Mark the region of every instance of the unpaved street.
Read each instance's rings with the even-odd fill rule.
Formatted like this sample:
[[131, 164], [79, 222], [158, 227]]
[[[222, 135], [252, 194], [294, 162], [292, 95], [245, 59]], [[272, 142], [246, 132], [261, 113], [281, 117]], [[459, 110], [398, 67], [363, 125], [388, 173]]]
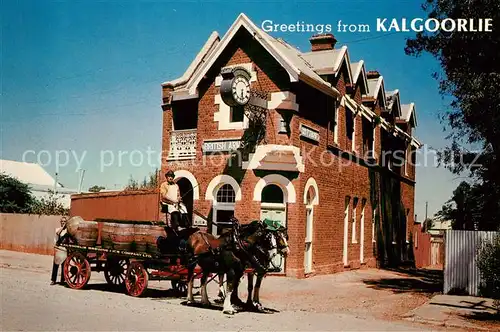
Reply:
[[[168, 281], [150, 282], [150, 290], [145, 298], [135, 298], [109, 290], [106, 285], [102, 274], [93, 273], [87, 289], [78, 291], [57, 285], [49, 286], [49, 272], [51, 265], [51, 257], [0, 251], [0, 279], [2, 294], [2, 302], [1, 331], [18, 330], [160, 330], [180, 331], [193, 330], [222, 330], [237, 331], [272, 330], [276, 331], [303, 330], [395, 330], [425, 330], [424, 326], [376, 319], [369, 315], [351, 314], [328, 310], [312, 311], [313, 307], [309, 304], [307, 310], [299, 309], [300, 304], [292, 304], [299, 299], [296, 295], [290, 297], [290, 301], [282, 296], [276, 302], [266, 297], [264, 305], [269, 308], [276, 309], [275, 313], [263, 314], [248, 312], [241, 312], [231, 317], [224, 316], [219, 310], [185, 306], [184, 299], [172, 297]], [[268, 286], [264, 289], [270, 294], [277, 283], [294, 283], [298, 281], [282, 278], [267, 278]], [[212, 286], [210, 292], [212, 299], [216, 294], [216, 289]], [[318, 303], [318, 307], [324, 308], [324, 303]]]

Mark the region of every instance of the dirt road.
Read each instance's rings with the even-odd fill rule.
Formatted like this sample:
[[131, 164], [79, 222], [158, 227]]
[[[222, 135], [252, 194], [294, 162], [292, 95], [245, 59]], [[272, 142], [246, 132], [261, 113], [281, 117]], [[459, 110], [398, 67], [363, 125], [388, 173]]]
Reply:
[[[264, 305], [277, 311], [271, 314], [262, 314], [250, 312], [240, 312], [233, 316], [224, 316], [219, 309], [209, 309], [187, 306], [183, 298], [170, 297], [171, 293], [169, 282], [150, 282], [150, 290], [145, 298], [134, 298], [121, 293], [110, 291], [106, 285], [102, 274], [93, 273], [87, 289], [78, 291], [57, 285], [53, 286], [48, 285], [52, 257], [18, 253], [7, 251], [0, 251], [0, 281], [2, 293], [1, 300], [2, 313], [0, 326], [2, 331], [21, 330], [86, 330], [90, 331], [103, 330], [135, 330], [146, 331], [157, 330], [182, 331], [205, 330], [247, 331], [334, 330], [379, 331], [426, 330], [424, 326], [378, 319], [369, 314], [364, 315], [360, 312], [345, 313], [341, 310], [326, 310], [325, 306], [315, 294], [298, 296], [305, 288], [308, 293], [307, 286], [310, 280], [297, 280], [285, 278], [266, 278], [263, 293]], [[214, 297], [217, 290], [212, 286], [209, 293]], [[301, 308], [301, 299], [308, 305]], [[325, 282], [322, 277], [314, 282]], [[279, 290], [280, 295], [277, 299], [274, 295]], [[327, 301], [333, 301], [335, 297], [330, 296]], [[314, 301], [320, 310], [314, 310], [315, 306]], [[290, 292], [283, 292], [288, 288]]]

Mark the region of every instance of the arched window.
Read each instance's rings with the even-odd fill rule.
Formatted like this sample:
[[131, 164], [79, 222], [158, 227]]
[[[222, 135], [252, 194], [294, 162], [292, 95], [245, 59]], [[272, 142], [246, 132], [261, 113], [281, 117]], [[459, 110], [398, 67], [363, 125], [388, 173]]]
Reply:
[[223, 184], [225, 185], [221, 186], [217, 193], [216, 200], [220, 203], [235, 203], [235, 192], [233, 188], [230, 184]]
[[266, 203], [284, 203], [284, 197], [283, 190], [278, 186], [274, 184], [270, 184], [270, 185], [265, 186], [262, 191], [262, 193], [261, 202]]

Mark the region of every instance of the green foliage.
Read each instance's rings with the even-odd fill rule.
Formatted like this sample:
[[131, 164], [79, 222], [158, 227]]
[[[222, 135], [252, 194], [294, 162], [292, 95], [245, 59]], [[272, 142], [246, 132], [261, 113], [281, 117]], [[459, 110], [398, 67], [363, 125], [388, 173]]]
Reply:
[[3, 173], [0, 176], [0, 212], [7, 213], [29, 213], [32, 205], [35, 201], [31, 194], [28, 186], [22, 183], [18, 180]]
[[[450, 99], [450, 108], [441, 114], [442, 121], [449, 135], [450, 144], [440, 155], [440, 161], [456, 175], [467, 171], [473, 182], [471, 189], [474, 199], [468, 202], [472, 204], [480, 202], [473, 213], [476, 217], [469, 217], [465, 223], [476, 223], [479, 229], [492, 229], [491, 223], [500, 225], [500, 178], [497, 173], [500, 168], [500, 114], [499, 110], [500, 96], [500, 28], [494, 25], [492, 32], [478, 33], [461, 33], [439, 30], [435, 32], [419, 32], [414, 39], [407, 40], [405, 52], [410, 55], [418, 56], [425, 52], [430, 54], [438, 60], [443, 70], [432, 75], [439, 81], [440, 94]], [[428, 18], [468, 18], [472, 19], [491, 18], [493, 22], [500, 22], [500, 0], [471, 0], [467, 1], [447, 0], [426, 0], [423, 8], [428, 14]], [[454, 213], [452, 206], [443, 207], [443, 214]], [[482, 147], [481, 151], [470, 151], [470, 145]]]
[[497, 309], [500, 310], [500, 235], [496, 235], [492, 242], [488, 241], [479, 249], [477, 263], [483, 283], [481, 288], [482, 296], [489, 297], [497, 300], [496, 303]]
[[65, 208], [63, 204], [60, 201], [62, 195], [59, 195], [50, 189], [48, 197], [43, 197], [39, 199], [35, 199], [31, 207], [30, 212], [31, 214], [46, 215], [69, 215], [69, 209]]
[[105, 189], [105, 187], [96, 185], [93, 186], [88, 189], [89, 192], [97, 193], [104, 189]]
[[138, 190], [153, 189], [157, 188], [159, 184], [158, 181], [158, 169], [155, 169], [155, 171], [150, 173], [148, 176], [144, 177], [142, 182], [140, 183], [131, 176], [130, 175], [129, 181], [125, 189], [125, 190], [130, 191]]

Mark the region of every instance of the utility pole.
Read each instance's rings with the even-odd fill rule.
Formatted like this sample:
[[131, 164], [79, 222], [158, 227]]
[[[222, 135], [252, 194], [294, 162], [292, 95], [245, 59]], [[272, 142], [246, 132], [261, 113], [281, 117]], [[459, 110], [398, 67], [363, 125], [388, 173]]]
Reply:
[[425, 220], [429, 219], [428, 218], [428, 201], [426, 201], [425, 216]]

